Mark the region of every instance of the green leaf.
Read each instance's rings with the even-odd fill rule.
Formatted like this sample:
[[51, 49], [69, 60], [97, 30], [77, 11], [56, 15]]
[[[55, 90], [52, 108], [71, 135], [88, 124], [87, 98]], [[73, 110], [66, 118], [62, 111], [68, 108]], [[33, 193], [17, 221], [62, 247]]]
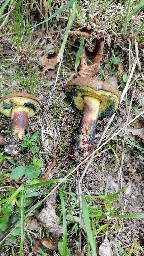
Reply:
[[128, 77], [126, 73], [123, 75], [123, 82], [126, 83], [128, 79]]
[[25, 169], [26, 171], [25, 166], [19, 166], [17, 167], [11, 172], [10, 177], [11, 180], [17, 180], [21, 178], [22, 178], [22, 177], [25, 173]]
[[27, 198], [39, 196], [40, 193], [38, 192], [30, 192], [24, 196], [26, 197], [24, 198]]
[[36, 132], [31, 136], [30, 140], [33, 141], [37, 141], [37, 140], [39, 136], [38, 132]]
[[0, 154], [0, 163], [2, 163], [5, 158], [4, 156], [4, 152], [3, 152], [1, 153]]
[[36, 169], [33, 165], [30, 165], [26, 167], [25, 176], [26, 178], [30, 180], [33, 179], [37, 178], [40, 174], [40, 170]]
[[16, 227], [11, 233], [12, 236], [17, 236], [21, 234], [21, 227]]
[[94, 240], [91, 228], [89, 215], [88, 208], [86, 201], [83, 195], [82, 196], [82, 210], [84, 222], [86, 230], [87, 236], [87, 238], [90, 244], [93, 254], [93, 256], [97, 256], [96, 249], [96, 244]]
[[34, 155], [37, 151], [37, 146], [35, 145], [31, 147], [31, 151]]
[[117, 65], [119, 63], [120, 59], [117, 57], [112, 57], [112, 60], [111, 60], [114, 65]]
[[39, 159], [35, 157], [33, 157], [33, 164], [35, 167], [36, 168], [41, 168], [43, 163], [42, 159]]
[[4, 214], [0, 219], [0, 230], [5, 231], [7, 229], [9, 221], [10, 215], [10, 213], [8, 212]]

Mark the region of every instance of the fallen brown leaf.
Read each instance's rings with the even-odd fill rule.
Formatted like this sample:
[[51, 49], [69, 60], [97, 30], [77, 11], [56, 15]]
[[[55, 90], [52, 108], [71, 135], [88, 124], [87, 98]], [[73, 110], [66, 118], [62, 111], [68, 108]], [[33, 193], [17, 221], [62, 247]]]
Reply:
[[132, 133], [132, 135], [140, 137], [142, 139], [144, 139], [144, 129], [142, 128], [136, 129], [132, 128], [128, 128], [126, 131], [126, 132], [131, 133]]
[[49, 249], [49, 250], [56, 251], [57, 249], [57, 247], [56, 240], [53, 238], [48, 237], [41, 240], [42, 245]]
[[36, 239], [33, 241], [34, 245], [34, 246], [31, 247], [33, 253], [37, 255], [38, 251], [37, 247], [42, 248], [42, 244], [40, 239]]
[[36, 219], [32, 219], [28, 224], [28, 229], [31, 230], [36, 230], [38, 227], [38, 223]]
[[39, 58], [40, 64], [44, 67], [43, 71], [44, 73], [48, 71], [49, 70], [54, 70], [56, 66], [57, 62], [57, 57], [51, 58], [50, 59], [44, 56], [43, 56]]
[[37, 247], [41, 248], [41, 250], [44, 246], [45, 247], [50, 250], [53, 251], [57, 251], [58, 246], [57, 245], [57, 240], [55, 238], [51, 237], [47, 237], [47, 238], [40, 239], [36, 239], [33, 241], [34, 245], [32, 247], [32, 252], [37, 255], [38, 251]]
[[102, 59], [103, 53], [103, 44], [102, 40], [95, 39], [94, 42], [93, 46], [88, 48], [87, 50], [86, 47], [83, 51], [81, 59], [81, 62], [79, 68], [78, 75], [83, 77], [87, 77], [87, 76], [91, 77], [95, 76], [98, 71], [100, 67], [100, 63]]
[[111, 245], [107, 237], [106, 236], [102, 244], [100, 245], [99, 250], [99, 256], [112, 256], [113, 255], [112, 252]]
[[62, 235], [63, 231], [63, 229], [61, 225], [59, 225], [59, 220], [58, 216], [57, 216], [55, 211], [56, 205], [56, 194], [54, 193], [49, 198], [46, 203], [46, 207], [42, 209], [42, 210], [38, 216], [39, 220], [41, 221], [44, 226], [48, 228], [49, 232], [51, 232], [54, 236], [59, 237]]

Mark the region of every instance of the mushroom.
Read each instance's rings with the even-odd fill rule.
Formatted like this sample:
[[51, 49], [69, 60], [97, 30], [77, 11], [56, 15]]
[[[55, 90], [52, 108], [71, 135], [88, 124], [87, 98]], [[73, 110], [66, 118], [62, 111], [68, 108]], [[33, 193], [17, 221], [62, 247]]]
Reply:
[[17, 93], [12, 93], [0, 99], [0, 112], [6, 116], [11, 118], [12, 120], [12, 129], [14, 132], [14, 134], [17, 134], [19, 139], [22, 140], [23, 137], [28, 123], [28, 118], [33, 116], [38, 112], [40, 108], [40, 104], [38, 100], [32, 95], [24, 92], [15, 92]]
[[94, 77], [85, 77], [79, 76], [68, 82], [65, 87], [65, 91], [68, 98], [78, 110], [83, 111], [83, 115], [78, 132], [76, 137], [75, 148], [82, 148], [86, 147], [90, 144], [93, 144], [95, 136], [96, 130], [96, 124], [98, 117], [111, 116], [117, 108], [119, 103], [120, 99], [117, 89], [111, 84], [105, 81], [101, 81]]

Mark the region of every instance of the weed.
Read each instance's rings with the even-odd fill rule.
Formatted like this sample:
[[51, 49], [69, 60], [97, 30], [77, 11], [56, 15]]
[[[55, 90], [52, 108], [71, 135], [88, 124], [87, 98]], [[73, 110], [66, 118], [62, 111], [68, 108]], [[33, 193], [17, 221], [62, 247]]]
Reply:
[[36, 94], [38, 89], [39, 81], [39, 79], [34, 70], [30, 67], [30, 69], [29, 67], [25, 73], [23, 70], [18, 70], [17, 72], [14, 76], [15, 81], [17, 81], [20, 85], [22, 87], [28, 92], [30, 93], [34, 93]]
[[[142, 0], [136, 5], [135, 6], [135, 1], [130, 0], [126, 3], [127, 7], [126, 14], [124, 24], [125, 34], [127, 30], [127, 27], [130, 26], [133, 30], [132, 23], [130, 23], [131, 20], [133, 16], [138, 14], [140, 13], [143, 8], [144, 10], [144, 1]], [[138, 31], [134, 31], [135, 36], [139, 35], [137, 34], [140, 33], [144, 25], [144, 22], [142, 21], [139, 27]]]
[[11, 174], [10, 175], [10, 179], [13, 180], [17, 180], [23, 177], [24, 175], [26, 179], [31, 180], [38, 178], [38, 177], [40, 174], [41, 173], [42, 161], [41, 159], [37, 159], [36, 157], [33, 157], [33, 160], [31, 164], [27, 165], [19, 166], [12, 170]]
[[38, 136], [38, 132], [35, 132], [30, 138], [25, 135], [22, 142], [21, 141], [21, 146], [24, 148], [28, 148], [34, 155], [37, 151], [37, 145], [36, 145], [38, 138], [39, 134]]

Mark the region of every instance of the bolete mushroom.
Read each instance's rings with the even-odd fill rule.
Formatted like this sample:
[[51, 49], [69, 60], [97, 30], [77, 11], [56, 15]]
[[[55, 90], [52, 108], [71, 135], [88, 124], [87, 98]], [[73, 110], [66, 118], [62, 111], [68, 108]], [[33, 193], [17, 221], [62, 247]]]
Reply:
[[73, 147], [77, 148], [83, 148], [89, 145], [94, 143], [94, 141], [96, 130], [96, 124], [98, 117], [111, 116], [117, 108], [119, 103], [120, 98], [117, 89], [111, 84], [105, 81], [101, 81], [94, 77], [83, 77], [79, 76], [68, 82], [65, 87], [65, 91], [68, 98], [78, 110], [83, 111], [83, 115], [78, 132], [76, 139], [75, 146]]
[[40, 108], [40, 104], [38, 100], [32, 95], [24, 92], [15, 92], [17, 93], [12, 93], [0, 99], [0, 112], [6, 116], [11, 118], [12, 120], [12, 130], [13, 130], [15, 134], [17, 134], [19, 139], [22, 140], [23, 137], [28, 123], [28, 118], [33, 116], [38, 112]]

